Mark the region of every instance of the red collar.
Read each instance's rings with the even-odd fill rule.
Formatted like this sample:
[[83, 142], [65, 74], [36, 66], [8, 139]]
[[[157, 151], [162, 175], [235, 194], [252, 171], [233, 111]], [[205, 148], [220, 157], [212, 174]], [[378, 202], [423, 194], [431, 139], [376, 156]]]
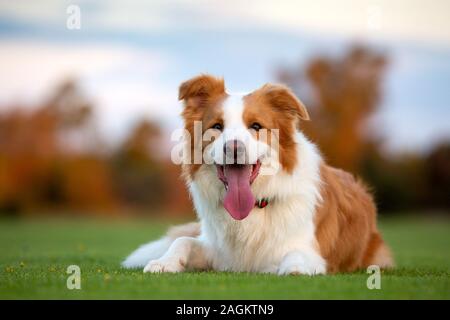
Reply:
[[267, 206], [269, 203], [269, 199], [267, 198], [263, 198], [258, 200], [256, 200], [255, 205], [256, 206], [259, 208], [263, 208]]

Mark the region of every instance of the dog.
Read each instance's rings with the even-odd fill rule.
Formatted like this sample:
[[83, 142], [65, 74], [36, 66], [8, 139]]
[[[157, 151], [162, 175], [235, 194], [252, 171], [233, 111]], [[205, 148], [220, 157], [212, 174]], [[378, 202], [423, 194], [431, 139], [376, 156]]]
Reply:
[[[142, 267], [144, 271], [153, 273], [201, 270], [311, 275], [350, 272], [373, 265], [386, 269], [394, 266], [391, 253], [377, 228], [376, 209], [373, 199], [364, 184], [348, 173], [327, 165], [317, 148], [302, 132], [302, 123], [309, 120], [308, 112], [303, 104], [287, 86], [267, 84], [248, 94], [231, 94], [226, 91], [223, 78], [202, 74], [181, 84], [179, 88], [179, 98], [184, 104], [182, 115], [185, 124], [184, 159], [182, 171], [192, 198], [199, 221], [173, 228], [161, 239], [138, 248], [121, 264], [128, 268]], [[193, 162], [192, 157], [198, 148], [208, 161]], [[195, 142], [195, 131], [215, 137]], [[264, 130], [266, 139], [260, 139]]]

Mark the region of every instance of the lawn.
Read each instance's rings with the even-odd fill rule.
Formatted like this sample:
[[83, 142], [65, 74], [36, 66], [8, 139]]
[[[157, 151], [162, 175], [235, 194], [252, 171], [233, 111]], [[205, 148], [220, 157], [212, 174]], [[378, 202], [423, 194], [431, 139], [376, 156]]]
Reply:
[[[427, 220], [415, 218], [385, 218], [380, 224], [384, 235], [394, 252], [397, 263], [397, 269], [381, 273], [381, 290], [368, 290], [366, 284], [368, 275], [363, 271], [357, 273], [310, 277], [304, 276], [285, 276], [205, 272], [178, 274], [143, 274], [141, 270], [125, 270], [120, 267], [120, 261], [137, 246], [161, 235], [169, 224], [160, 221], [132, 220], [97, 221], [85, 220], [0, 220], [0, 299], [52, 299], [56, 298], [69, 299], [227, 299], [313, 299], [322, 298], [341, 299], [352, 298], [375, 299], [424, 299], [431, 298], [450, 299], [450, 219]], [[81, 269], [81, 290], [68, 290], [66, 286], [66, 270], [69, 265], [78, 265]]]

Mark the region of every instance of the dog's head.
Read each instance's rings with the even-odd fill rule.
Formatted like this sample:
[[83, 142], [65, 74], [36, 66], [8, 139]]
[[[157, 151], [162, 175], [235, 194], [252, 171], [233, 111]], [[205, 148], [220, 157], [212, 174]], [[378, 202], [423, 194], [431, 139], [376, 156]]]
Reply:
[[223, 194], [223, 205], [233, 218], [240, 220], [245, 218], [255, 206], [254, 184], [268, 183], [261, 181], [277, 175], [280, 171], [291, 174], [297, 162], [295, 133], [300, 121], [309, 119], [306, 108], [286, 86], [267, 84], [251, 93], [234, 95], [226, 92], [223, 79], [216, 78], [209, 75], [200, 75], [181, 84], [179, 91], [179, 99], [184, 101], [184, 109], [182, 114], [189, 137], [188, 141], [189, 163], [185, 163], [184, 172], [190, 181], [195, 181], [198, 169], [214, 171], [214, 177], [222, 182]]

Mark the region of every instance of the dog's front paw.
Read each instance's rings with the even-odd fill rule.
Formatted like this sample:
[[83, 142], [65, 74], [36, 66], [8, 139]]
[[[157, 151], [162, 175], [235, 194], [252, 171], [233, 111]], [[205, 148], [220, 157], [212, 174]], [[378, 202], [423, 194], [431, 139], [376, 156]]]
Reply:
[[279, 268], [278, 273], [280, 275], [311, 275], [326, 274], [326, 266], [322, 259], [318, 259], [314, 257], [310, 257], [302, 255], [303, 254], [294, 253], [292, 254], [288, 254], [282, 262]]
[[153, 260], [148, 263], [145, 267], [143, 271], [145, 272], [143, 273], [175, 273], [184, 271], [184, 267], [183, 266], [179, 261], [178, 259], [159, 259], [157, 260]]
[[281, 266], [278, 272], [279, 275], [310, 275], [325, 274], [325, 268], [321, 266], [316, 266], [294, 265]]

